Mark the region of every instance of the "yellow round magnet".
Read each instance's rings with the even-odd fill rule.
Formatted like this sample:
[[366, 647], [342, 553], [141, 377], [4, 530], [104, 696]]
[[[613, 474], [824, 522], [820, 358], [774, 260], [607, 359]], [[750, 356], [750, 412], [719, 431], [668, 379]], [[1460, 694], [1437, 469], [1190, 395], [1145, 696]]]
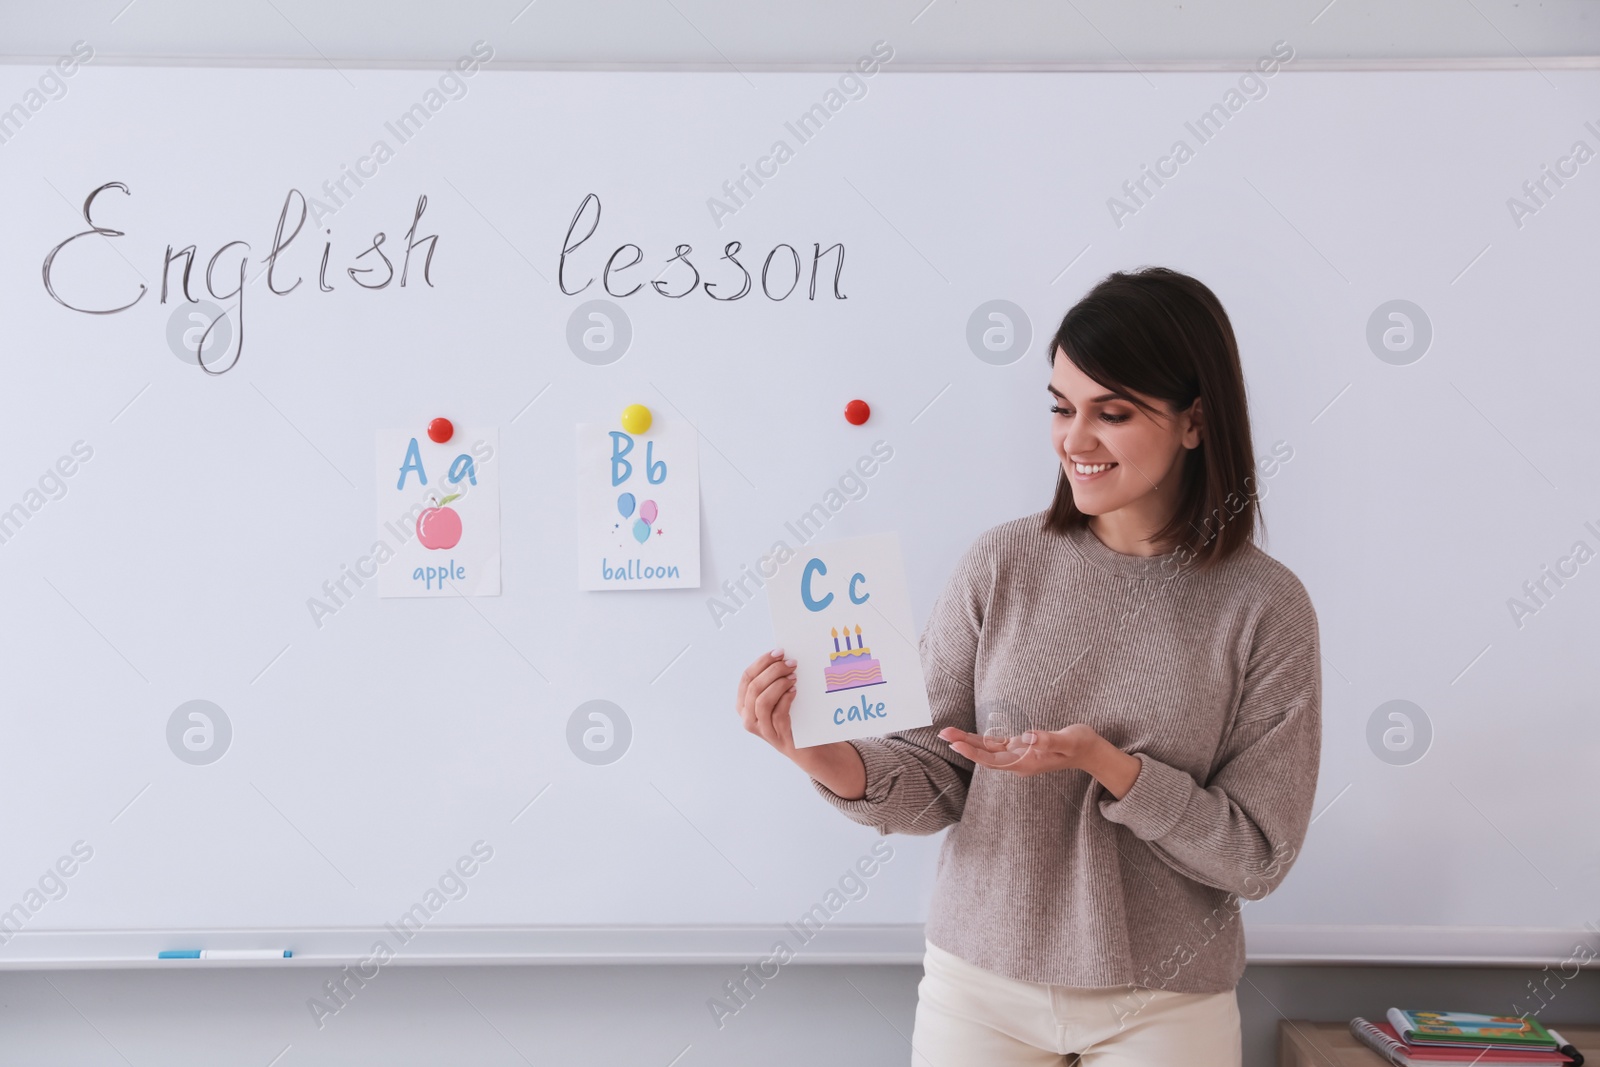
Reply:
[[652, 425], [652, 416], [650, 411], [646, 406], [639, 404], [631, 404], [622, 411], [621, 423], [624, 430], [633, 435], [638, 435], [646, 433]]

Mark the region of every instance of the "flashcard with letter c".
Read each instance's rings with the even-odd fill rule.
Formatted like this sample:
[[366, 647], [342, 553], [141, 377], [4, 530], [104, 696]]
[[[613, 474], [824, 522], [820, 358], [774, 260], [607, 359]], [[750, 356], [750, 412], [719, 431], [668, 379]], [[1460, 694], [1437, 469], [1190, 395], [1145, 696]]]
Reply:
[[777, 647], [796, 660], [796, 694], [790, 710], [795, 746], [808, 747], [836, 741], [873, 736], [931, 724], [932, 720], [912, 617], [899, 538], [890, 533], [804, 546], [787, 559], [767, 587]]

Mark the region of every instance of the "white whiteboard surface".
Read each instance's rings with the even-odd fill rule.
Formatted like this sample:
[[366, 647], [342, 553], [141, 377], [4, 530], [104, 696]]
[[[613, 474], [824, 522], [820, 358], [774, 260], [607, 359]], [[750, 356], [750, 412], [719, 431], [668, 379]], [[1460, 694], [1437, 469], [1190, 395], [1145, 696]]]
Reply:
[[[1600, 855], [1594, 844], [1600, 582], [1584, 566], [1517, 628], [1506, 604], [1600, 525], [1600, 486], [1588, 409], [1599, 385], [1592, 324], [1599, 180], [1587, 163], [1518, 227], [1505, 202], [1591, 133], [1600, 74], [1585, 72], [1280, 73], [1118, 228], [1106, 204], [1240, 81], [1238, 73], [879, 74], [718, 228], [705, 205], [838, 83], [838, 74], [480, 72], [402, 145], [386, 128], [439, 81], [424, 71], [98, 69], [89, 64], [0, 147], [4, 359], [0, 510], [13, 506], [80, 440], [94, 451], [0, 546], [11, 604], [0, 630], [8, 660], [0, 908], [12, 906], [79, 840], [94, 853], [0, 950], [0, 966], [143, 959], [148, 948], [287, 943], [308, 960], [351, 956], [481, 840], [495, 853], [427, 926], [436, 959], [747, 958], [822, 897], [876, 838], [823, 804], [799, 773], [740, 729], [730, 703], [738, 670], [771, 642], [761, 594], [716, 625], [706, 600], [760, 558], [880, 440], [893, 450], [818, 536], [900, 532], [919, 627], [959, 553], [986, 527], [1045, 506], [1052, 486], [1042, 348], [1067, 307], [1107, 271], [1158, 262], [1196, 274], [1220, 295], [1239, 334], [1259, 455], [1286, 441], [1295, 455], [1268, 484], [1268, 549], [1307, 584], [1323, 628], [1325, 745], [1315, 824], [1283, 888], [1246, 909], [1254, 958], [1531, 959], [1560, 956], [1593, 913]], [[306, 606], [375, 540], [373, 431], [439, 417], [500, 428], [503, 595], [442, 603], [384, 600], [365, 588], [318, 625]], [[614, 420], [635, 401], [700, 433], [704, 589], [603, 595], [574, 589], [573, 424]], [[246, 240], [256, 274], [289, 188], [314, 195], [387, 137], [395, 152], [331, 217], [330, 293], [316, 288], [320, 233], [308, 228], [280, 260], [277, 297], [260, 277], [246, 288], [244, 351], [231, 371], [208, 376], [169, 351], [159, 291], [163, 252], [197, 244], [196, 289], [213, 251]], [[668, 299], [647, 288], [622, 300], [633, 338], [619, 362], [591, 366], [567, 348], [568, 317], [598, 290], [606, 255], [626, 241], [644, 249], [627, 282], [684, 283], [665, 261], [684, 243], [705, 278], [737, 288], [739, 274], [716, 256], [738, 239], [754, 272], [775, 244], [847, 248], [836, 300], [829, 270], [785, 300]], [[894, 837], [895, 856], [830, 924], [830, 958], [914, 958], [938, 840]], [[380, 230], [397, 256], [421, 195], [420, 232], [439, 236], [427, 284], [362, 291], [344, 271]], [[1431, 751], [1408, 767], [1385, 764], [1367, 746], [1368, 717], [1390, 699], [1414, 700], [1432, 720]], [[967, 348], [968, 316], [994, 298], [1025, 308], [1034, 340], [1018, 363], [991, 366]], [[1434, 338], [1420, 362], [1391, 366], [1367, 348], [1368, 317], [1394, 298], [1425, 308]], [[222, 760], [194, 767], [168, 750], [168, 717], [197, 698], [225, 708], [233, 735]], [[622, 760], [595, 767], [568, 749], [568, 717], [591, 699], [625, 708], [633, 736]], [[74, 241], [56, 259], [56, 292], [93, 309], [143, 299], [118, 315], [69, 312], [41, 284], [44, 257], [83, 226], [82, 200], [106, 182], [94, 220], [125, 235]], [[566, 272], [590, 289], [567, 297], [555, 279], [572, 216], [591, 192], [604, 213]], [[4, 67], [0, 101], [23, 100], [38, 72]], [[859, 429], [839, 414], [857, 396], [874, 410]]]

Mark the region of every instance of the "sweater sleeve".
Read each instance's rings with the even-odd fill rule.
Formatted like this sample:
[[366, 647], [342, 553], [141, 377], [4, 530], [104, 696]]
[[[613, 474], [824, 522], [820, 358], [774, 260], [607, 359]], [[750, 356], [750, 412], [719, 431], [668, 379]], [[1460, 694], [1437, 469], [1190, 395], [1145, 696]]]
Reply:
[[1318, 777], [1321, 743], [1321, 680], [1318, 624], [1311, 602], [1297, 579], [1288, 593], [1264, 609], [1253, 633], [1239, 704], [1209, 780], [1202, 785], [1189, 773], [1141, 752], [1133, 752], [1142, 765], [1133, 785], [1121, 799], [1100, 800], [1099, 810], [1108, 820], [1125, 826], [1147, 843], [1166, 864], [1195, 881], [1254, 900], [1265, 896], [1282, 882], [1302, 845], [1309, 823]]
[[812, 783], [820, 794], [853, 821], [874, 827], [881, 833], [932, 834], [960, 820], [974, 765], [937, 736], [939, 730], [952, 725], [975, 732], [974, 688], [975, 666], [984, 615], [993, 589], [996, 563], [989, 536], [984, 536], [967, 550], [939, 596], [918, 643], [932, 716], [932, 724], [879, 737], [850, 740], [862, 758], [866, 773], [865, 796], [846, 801], [813, 778]]

